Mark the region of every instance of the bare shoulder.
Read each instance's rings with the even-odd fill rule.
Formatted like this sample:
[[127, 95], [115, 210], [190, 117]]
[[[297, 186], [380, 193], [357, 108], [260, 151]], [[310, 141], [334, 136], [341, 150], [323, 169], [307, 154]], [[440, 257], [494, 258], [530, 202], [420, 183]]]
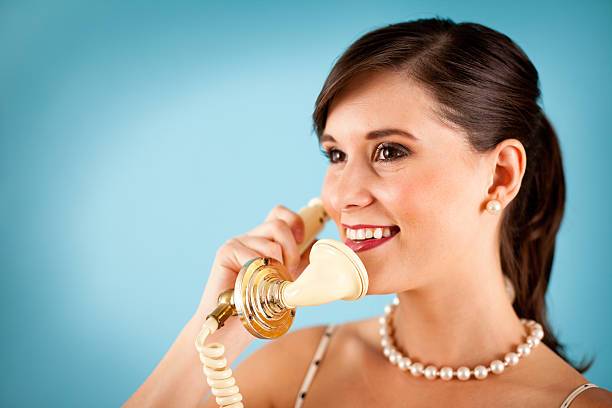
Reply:
[[575, 400], [571, 403], [570, 408], [608, 408], [612, 407], [612, 392], [602, 388], [590, 388], [581, 393]]
[[[542, 343], [538, 348], [532, 359], [525, 359], [525, 367], [529, 370], [526, 376], [527, 382], [533, 386], [539, 393], [543, 400], [550, 402], [551, 406], [560, 406], [572, 392], [589, 381], [569, 364], [553, 351]], [[590, 388], [582, 392], [570, 405], [571, 408], [590, 407], [612, 407], [612, 393], [602, 388]]]
[[234, 375], [245, 402], [250, 406], [267, 407], [292, 406], [296, 398], [310, 362], [321, 339], [325, 332], [326, 326], [315, 326], [292, 331], [281, 337], [266, 344], [244, 359], [235, 369]]

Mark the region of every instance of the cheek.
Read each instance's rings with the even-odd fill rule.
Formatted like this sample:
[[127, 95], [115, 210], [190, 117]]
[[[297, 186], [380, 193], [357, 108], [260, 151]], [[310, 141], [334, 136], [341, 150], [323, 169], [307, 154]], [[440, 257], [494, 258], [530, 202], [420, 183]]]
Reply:
[[412, 171], [396, 175], [395, 177], [385, 178], [384, 184], [380, 185], [378, 196], [380, 200], [397, 219], [396, 220], [400, 225], [415, 228], [426, 224], [439, 210], [446, 194], [440, 172], [435, 169], [424, 170]]
[[475, 199], [477, 196], [475, 179], [468, 169], [456, 168], [451, 171], [438, 164], [425, 171], [412, 175], [410, 181], [404, 181], [404, 188], [398, 189], [394, 201], [402, 204], [402, 215], [406, 223], [407, 234], [403, 237], [412, 258], [424, 270], [439, 270], [440, 266], [452, 262], [468, 253], [469, 246], [474, 244], [474, 240], [478, 235], [478, 206]]
[[341, 233], [342, 229], [340, 225], [339, 211], [336, 210], [334, 206], [336, 199], [333, 195], [336, 190], [335, 185], [335, 177], [329, 173], [328, 170], [324, 179], [321, 192], [321, 198], [325, 209], [328, 214], [335, 223]]
[[414, 260], [418, 259], [427, 263], [434, 262], [459, 251], [463, 251], [462, 246], [468, 244], [465, 238], [471, 235], [469, 229], [474, 216], [478, 214], [478, 206], [473, 204], [474, 199], [473, 178], [465, 169], [455, 167], [450, 171], [439, 163], [397, 177], [392, 181], [394, 188], [390, 185], [385, 189], [388, 203], [393, 203], [394, 207], [389, 209], [396, 217], [403, 231], [402, 241]]

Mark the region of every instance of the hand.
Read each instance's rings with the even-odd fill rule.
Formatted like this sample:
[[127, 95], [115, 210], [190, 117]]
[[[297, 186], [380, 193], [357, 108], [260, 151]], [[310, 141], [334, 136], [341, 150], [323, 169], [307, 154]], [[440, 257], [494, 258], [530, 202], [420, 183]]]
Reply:
[[245, 234], [230, 239], [218, 249], [204, 293], [198, 311], [206, 316], [216, 306], [218, 294], [227, 289], [233, 288], [238, 274], [243, 265], [251, 259], [263, 256], [274, 258], [282, 262], [295, 280], [308, 264], [308, 259], [310, 248], [300, 257], [298, 250], [298, 244], [303, 241], [304, 225], [302, 219], [298, 214], [280, 205], [273, 208], [263, 223]]

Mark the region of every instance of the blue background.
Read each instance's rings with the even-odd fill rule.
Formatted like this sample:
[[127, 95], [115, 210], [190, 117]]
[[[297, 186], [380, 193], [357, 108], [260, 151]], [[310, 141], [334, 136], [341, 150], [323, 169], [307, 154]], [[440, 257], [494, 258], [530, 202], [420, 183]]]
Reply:
[[[548, 299], [553, 326], [573, 357], [595, 355], [596, 361], [586, 377], [603, 387], [612, 388], [612, 358], [610, 241], [612, 185], [609, 174], [612, 53], [612, 1], [557, 2], [423, 1], [279, 3], [255, 1], [242, 3], [117, 1], [93, 2], [57, 1], [51, 2], [0, 2], [0, 198], [1, 338], [0, 403], [5, 406], [117, 406], [127, 399], [156, 365], [197, 306], [217, 247], [230, 238], [258, 225], [274, 205], [282, 204], [296, 210], [319, 192], [326, 166], [311, 130], [311, 114], [316, 97], [335, 59], [358, 37], [379, 26], [416, 18], [439, 16], [481, 23], [507, 34], [523, 48], [540, 71], [544, 108], [559, 132], [567, 175], [568, 191], [567, 210], [560, 235]], [[299, 310], [294, 328], [378, 315], [390, 297], [384, 296]], [[333, 225], [322, 236], [337, 238]]]

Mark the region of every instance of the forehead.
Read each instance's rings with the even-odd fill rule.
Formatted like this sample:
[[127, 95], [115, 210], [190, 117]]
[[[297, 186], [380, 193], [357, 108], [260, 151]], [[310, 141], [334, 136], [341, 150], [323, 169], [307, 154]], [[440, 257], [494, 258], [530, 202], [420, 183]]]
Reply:
[[436, 103], [423, 87], [405, 75], [392, 72], [376, 72], [374, 73], [364, 73], [357, 76], [333, 99], [329, 109], [324, 133], [339, 137], [353, 135], [363, 135], [373, 129], [386, 128], [396, 128], [403, 129], [413, 134], [418, 138], [420, 134], [430, 132], [433, 127], [439, 127], [443, 126], [436, 114]]

